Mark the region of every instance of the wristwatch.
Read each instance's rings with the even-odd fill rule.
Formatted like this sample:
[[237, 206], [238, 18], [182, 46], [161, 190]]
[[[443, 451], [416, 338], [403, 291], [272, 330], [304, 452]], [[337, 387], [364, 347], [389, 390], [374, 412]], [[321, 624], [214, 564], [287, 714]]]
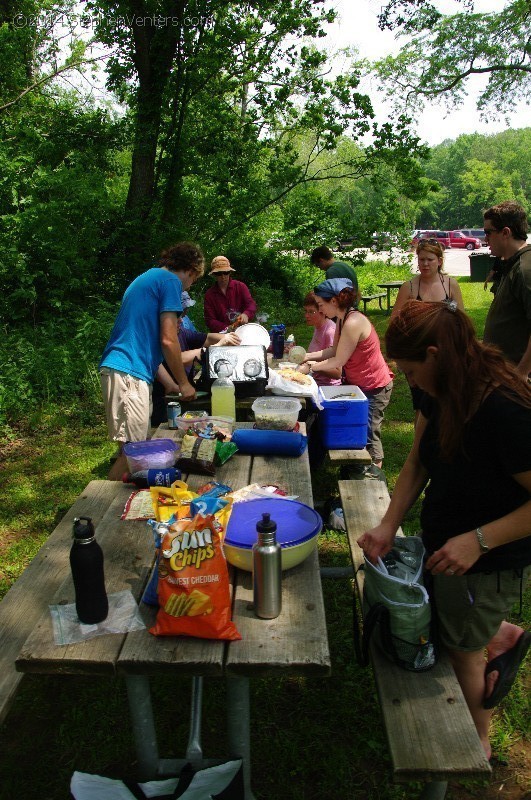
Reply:
[[484, 535], [480, 526], [476, 530], [476, 534], [479, 545], [482, 553], [486, 553], [490, 550], [489, 546], [485, 543]]

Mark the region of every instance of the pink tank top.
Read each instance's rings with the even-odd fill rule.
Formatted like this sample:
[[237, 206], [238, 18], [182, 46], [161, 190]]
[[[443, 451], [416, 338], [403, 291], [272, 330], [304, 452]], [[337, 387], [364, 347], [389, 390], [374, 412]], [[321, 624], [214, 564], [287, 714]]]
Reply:
[[356, 385], [363, 391], [369, 391], [384, 387], [393, 379], [393, 375], [383, 357], [381, 351], [379, 337], [371, 323], [371, 333], [364, 341], [359, 341], [354, 351], [344, 366], [344, 372], [347, 384]]

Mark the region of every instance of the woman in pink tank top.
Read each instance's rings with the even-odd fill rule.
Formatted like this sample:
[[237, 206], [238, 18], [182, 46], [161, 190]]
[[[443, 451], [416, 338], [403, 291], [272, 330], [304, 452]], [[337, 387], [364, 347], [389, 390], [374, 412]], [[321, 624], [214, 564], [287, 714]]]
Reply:
[[381, 428], [385, 409], [389, 402], [393, 385], [393, 375], [383, 357], [378, 336], [374, 328], [366, 316], [357, 309], [357, 296], [350, 279], [334, 278], [323, 281], [314, 290], [320, 310], [328, 319], [337, 319], [336, 330], [333, 345], [323, 350], [307, 354], [299, 369], [306, 373], [321, 372], [329, 375], [338, 368], [342, 369], [345, 383], [358, 386], [369, 400], [369, 411], [367, 448], [375, 465], [381, 467], [383, 456], [383, 449], [381, 439]]

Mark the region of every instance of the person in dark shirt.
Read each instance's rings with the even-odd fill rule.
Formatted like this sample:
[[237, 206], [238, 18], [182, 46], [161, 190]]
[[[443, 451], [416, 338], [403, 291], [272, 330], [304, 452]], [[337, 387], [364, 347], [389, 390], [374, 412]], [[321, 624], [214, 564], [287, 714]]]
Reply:
[[524, 380], [528, 380], [531, 374], [531, 245], [527, 244], [528, 223], [526, 213], [522, 206], [512, 201], [505, 201], [484, 211], [484, 230], [492, 255], [497, 257], [498, 280], [494, 297], [486, 319], [483, 340], [487, 343], [497, 345], [509, 360], [513, 362]]
[[350, 280], [357, 295], [358, 293], [358, 283], [357, 276], [353, 268], [347, 263], [335, 259], [331, 250], [325, 246], [320, 246], [313, 250], [310, 257], [310, 262], [325, 272], [326, 279], [339, 278], [346, 278]]
[[390, 324], [386, 334], [387, 356], [394, 359], [410, 383], [419, 386], [426, 394], [416, 428], [413, 446], [399, 476], [389, 506], [379, 526], [363, 534], [357, 541], [372, 562], [389, 551], [405, 514], [424, 490], [421, 514], [422, 535], [427, 553], [426, 569], [430, 572], [441, 641], [448, 651], [488, 759], [491, 755], [489, 728], [492, 708], [507, 695], [515, 679], [518, 669], [531, 643], [531, 633], [505, 620], [513, 604], [519, 600], [530, 571], [531, 557], [531, 389], [497, 348], [478, 342], [470, 319], [452, 304], [409, 300]]
[[[187, 375], [190, 375], [195, 359], [199, 359], [203, 347], [218, 345], [236, 345], [241, 343], [236, 333], [223, 334], [219, 333], [205, 333], [198, 331], [193, 324], [186, 324], [187, 310], [196, 303], [187, 292], [182, 292], [181, 299], [183, 311], [178, 323], [178, 338], [181, 350], [183, 365]], [[166, 395], [180, 393], [180, 388], [166, 362], [162, 362], [158, 369], [152, 392], [152, 402], [151, 425], [156, 427], [167, 420], [167, 409], [165, 399]]]

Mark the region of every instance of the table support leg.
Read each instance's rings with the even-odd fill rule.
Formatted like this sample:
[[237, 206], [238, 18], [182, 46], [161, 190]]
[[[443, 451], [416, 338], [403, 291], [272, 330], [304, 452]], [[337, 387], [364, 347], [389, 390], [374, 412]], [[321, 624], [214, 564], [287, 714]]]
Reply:
[[191, 699], [191, 711], [190, 728], [186, 754], [187, 761], [190, 762], [195, 769], [200, 769], [203, 765], [203, 755], [201, 743], [201, 716], [202, 708], [203, 680], [203, 676], [196, 676], [192, 678]]
[[125, 680], [127, 689], [130, 713], [133, 729], [138, 765], [139, 779], [144, 780], [153, 779], [157, 777], [159, 765], [159, 756], [151, 700], [149, 681], [148, 676], [138, 675], [126, 675]]
[[449, 782], [441, 781], [433, 781], [426, 784], [420, 796], [419, 795], [419, 800], [444, 800]]
[[251, 787], [250, 729], [250, 712], [249, 679], [234, 675], [227, 675], [226, 679], [227, 691], [227, 719], [229, 754], [230, 758], [243, 758], [244, 787], [245, 791], [245, 800], [255, 800]]

